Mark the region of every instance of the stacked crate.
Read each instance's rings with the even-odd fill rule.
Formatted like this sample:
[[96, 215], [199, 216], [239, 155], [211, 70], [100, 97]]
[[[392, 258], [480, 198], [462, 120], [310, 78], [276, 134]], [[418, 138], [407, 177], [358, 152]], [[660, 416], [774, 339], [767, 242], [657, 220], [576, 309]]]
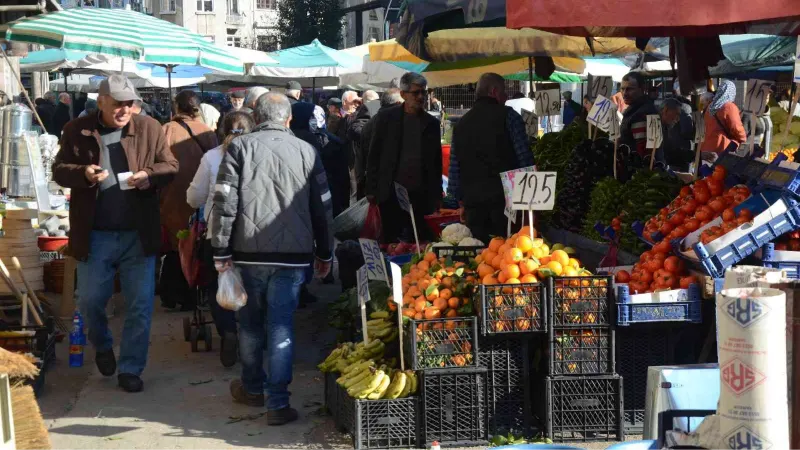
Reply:
[[547, 337], [545, 350], [548, 356], [547, 373], [544, 385], [546, 435], [556, 442], [597, 441], [620, 440], [624, 439], [622, 404], [622, 378], [615, 373], [615, 333], [611, 321], [613, 311], [612, 278], [605, 276], [586, 277], [553, 277], [548, 280], [547, 301]]
[[427, 447], [437, 440], [443, 447], [462, 446], [480, 446], [488, 443], [486, 396], [485, 388], [487, 377], [487, 369], [478, 365], [478, 329], [476, 317], [423, 320], [409, 320], [404, 332], [404, 352], [406, 365], [417, 372], [420, 382], [420, 403], [418, 447]]
[[[25, 292], [26, 288], [18, 272], [11, 263], [12, 257], [17, 257], [22, 267], [26, 279], [34, 290], [44, 290], [43, 264], [40, 260], [37, 236], [31, 221], [38, 218], [38, 210], [27, 209], [11, 210], [5, 210], [2, 222], [3, 235], [0, 239], [0, 258], [9, 270], [11, 277], [18, 289]], [[13, 293], [6, 283], [0, 283], [0, 295], [9, 295]]]

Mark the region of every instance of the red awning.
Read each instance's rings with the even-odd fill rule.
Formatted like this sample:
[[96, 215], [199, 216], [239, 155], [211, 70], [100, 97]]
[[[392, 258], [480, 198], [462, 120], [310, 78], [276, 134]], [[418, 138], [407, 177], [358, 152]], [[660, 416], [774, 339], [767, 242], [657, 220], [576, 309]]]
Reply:
[[715, 36], [723, 34], [754, 34], [795, 35], [800, 34], [800, 0], [570, 0], [506, 0], [507, 28], [536, 28], [568, 35], [632, 37], [669, 36]]

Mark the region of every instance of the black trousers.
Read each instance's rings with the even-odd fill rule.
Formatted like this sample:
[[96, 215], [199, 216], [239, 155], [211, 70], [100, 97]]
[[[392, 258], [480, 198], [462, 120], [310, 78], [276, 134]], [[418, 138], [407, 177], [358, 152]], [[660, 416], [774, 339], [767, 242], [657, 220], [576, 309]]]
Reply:
[[[393, 191], [390, 198], [379, 204], [381, 215], [382, 229], [383, 233], [382, 240], [385, 243], [395, 243], [399, 241], [414, 243], [414, 236], [410, 214], [401, 208]], [[428, 242], [432, 240], [433, 235], [424, 218], [427, 213], [427, 200], [423, 193], [409, 193], [409, 199], [413, 207], [415, 215], [415, 222], [420, 242]]]
[[[467, 227], [471, 230], [473, 237], [487, 244], [492, 236], [506, 237], [508, 221], [508, 219], [504, 213], [504, 203], [497, 203], [489, 204], [478, 207], [464, 207], [464, 214]], [[516, 226], [519, 229], [519, 219]]]
[[190, 289], [182, 271], [179, 255], [177, 251], [169, 251], [165, 256], [162, 264], [159, 282], [159, 290], [162, 304], [166, 307], [170, 308], [179, 305], [193, 305], [195, 302], [194, 292]]

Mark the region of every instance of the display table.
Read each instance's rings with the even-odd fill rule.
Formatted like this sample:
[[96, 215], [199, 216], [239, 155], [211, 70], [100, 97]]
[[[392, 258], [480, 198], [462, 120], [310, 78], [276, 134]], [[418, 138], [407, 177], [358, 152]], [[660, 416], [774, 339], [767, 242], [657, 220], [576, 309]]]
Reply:
[[[717, 364], [699, 364], [695, 365], [669, 366], [654, 366], [648, 368], [643, 439], [658, 439], [659, 413], [668, 410], [716, 410], [720, 391], [720, 381], [719, 368]], [[695, 429], [703, 418], [692, 419], [691, 428]]]

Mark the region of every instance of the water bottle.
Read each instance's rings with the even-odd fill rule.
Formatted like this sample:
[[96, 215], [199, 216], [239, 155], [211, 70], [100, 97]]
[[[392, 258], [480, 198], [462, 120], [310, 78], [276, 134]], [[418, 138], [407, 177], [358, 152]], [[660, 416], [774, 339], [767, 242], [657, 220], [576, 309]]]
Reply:
[[82, 367], [84, 358], [84, 348], [86, 339], [84, 333], [84, 323], [80, 312], [76, 310], [73, 317], [73, 326], [69, 337], [70, 341], [69, 362], [69, 367]]

